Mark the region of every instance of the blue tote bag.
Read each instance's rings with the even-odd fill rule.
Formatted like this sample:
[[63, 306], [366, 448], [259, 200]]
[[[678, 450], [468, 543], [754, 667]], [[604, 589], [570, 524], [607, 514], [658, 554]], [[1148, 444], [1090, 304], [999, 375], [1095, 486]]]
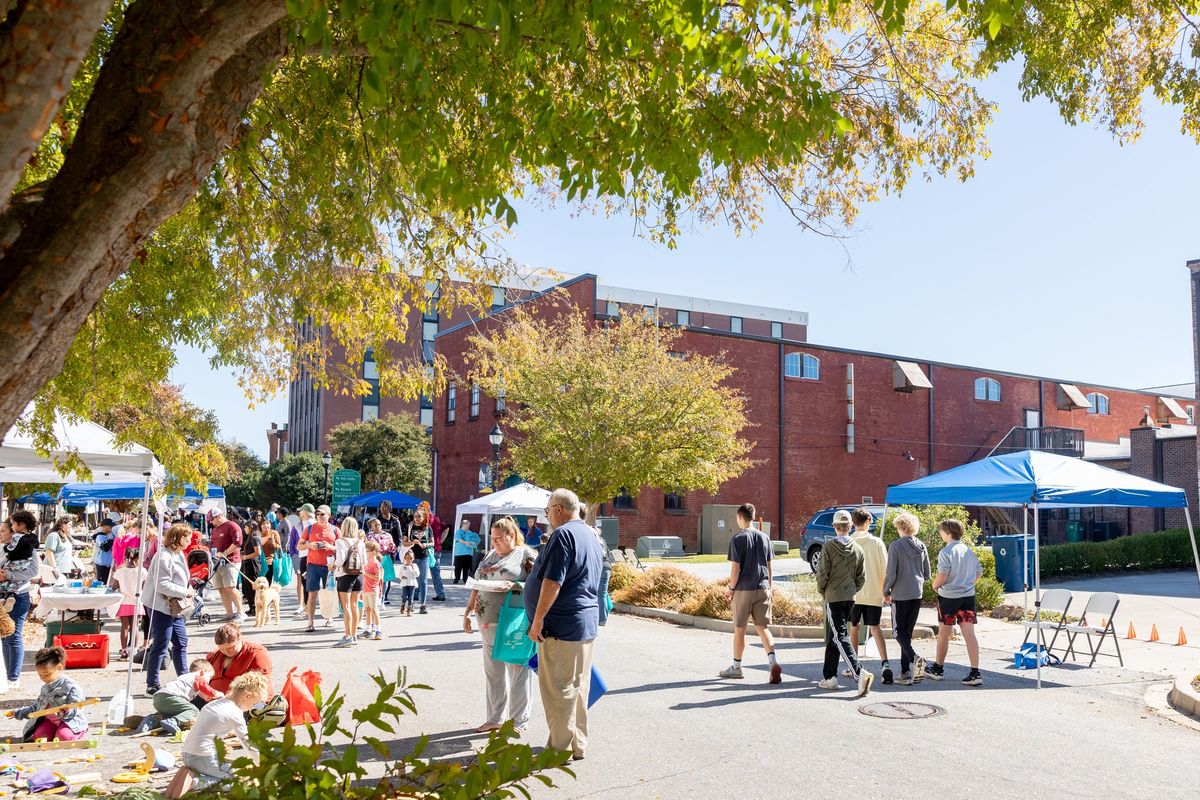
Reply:
[[515, 665], [526, 665], [535, 652], [536, 645], [528, 636], [526, 632], [528, 624], [523, 603], [518, 606], [511, 605], [512, 591], [506, 593], [500, 612], [492, 652], [492, 659]]

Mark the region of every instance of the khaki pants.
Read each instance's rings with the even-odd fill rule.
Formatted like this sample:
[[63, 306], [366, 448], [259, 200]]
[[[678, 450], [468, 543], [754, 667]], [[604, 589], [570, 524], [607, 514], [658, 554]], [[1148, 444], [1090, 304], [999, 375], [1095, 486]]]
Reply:
[[487, 723], [501, 725], [506, 718], [511, 719], [518, 728], [524, 728], [528, 723], [532, 707], [531, 682], [531, 672], [525, 665], [514, 665], [493, 659], [492, 655], [497, 627], [493, 624], [480, 624], [483, 647], [484, 671], [486, 682], [486, 695]]
[[538, 660], [538, 673], [540, 693], [549, 731], [548, 747], [583, 756], [587, 742], [587, 702], [589, 697], [593, 641], [569, 641], [547, 638], [539, 645]]

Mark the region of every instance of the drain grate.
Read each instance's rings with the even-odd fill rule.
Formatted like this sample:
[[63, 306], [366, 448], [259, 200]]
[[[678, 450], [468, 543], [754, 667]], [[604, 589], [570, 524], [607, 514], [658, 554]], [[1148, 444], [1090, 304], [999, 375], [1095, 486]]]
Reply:
[[926, 719], [939, 716], [945, 713], [945, 708], [930, 704], [913, 702], [885, 702], [859, 706], [859, 712], [870, 717], [901, 720]]

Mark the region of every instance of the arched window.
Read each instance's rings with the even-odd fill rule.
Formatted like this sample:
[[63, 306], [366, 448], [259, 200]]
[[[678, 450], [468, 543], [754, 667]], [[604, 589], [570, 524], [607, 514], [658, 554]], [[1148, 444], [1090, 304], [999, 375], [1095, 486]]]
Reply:
[[784, 368], [785, 377], [812, 380], [820, 380], [820, 360], [813, 355], [794, 352], [785, 355]]
[[975, 380], [974, 389], [974, 396], [976, 400], [981, 400], [993, 402], [1000, 402], [1001, 398], [1001, 391], [999, 382], [991, 378], [979, 378]]
[[1090, 405], [1086, 413], [1092, 414], [1109, 415], [1109, 398], [1105, 395], [1101, 393], [1089, 393], [1086, 397]]

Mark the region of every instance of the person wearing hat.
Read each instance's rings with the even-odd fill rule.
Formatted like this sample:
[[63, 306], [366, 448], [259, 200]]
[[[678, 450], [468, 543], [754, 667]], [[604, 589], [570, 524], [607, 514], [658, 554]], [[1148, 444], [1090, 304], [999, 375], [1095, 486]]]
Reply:
[[212, 571], [211, 585], [217, 589], [229, 620], [238, 620], [242, 618], [242, 598], [238, 588], [242, 555], [243, 533], [241, 527], [235, 522], [227, 518], [224, 510], [216, 509], [212, 515], [213, 527], [210, 532], [210, 551], [215, 558], [223, 559], [224, 563]]
[[858, 696], [863, 696], [869, 691], [874, 678], [873, 674], [861, 668], [848, 637], [848, 623], [856, 594], [865, 584], [865, 560], [862, 548], [849, 537], [853, 524], [850, 513], [842, 508], [834, 513], [833, 525], [837, 537], [825, 541], [816, 573], [817, 587], [826, 604], [826, 617], [829, 629], [823, 668], [823, 680], [818, 684], [821, 689], [838, 690], [837, 667], [840, 659], [845, 659], [858, 686]]
[[306, 614], [308, 622], [306, 632], [315, 632], [314, 618], [318, 593], [328, 582], [331, 561], [334, 557], [339, 530], [330, 523], [331, 511], [329, 505], [319, 505], [316, 510], [316, 522], [303, 533], [298, 543], [298, 548], [306, 557], [305, 589], [307, 594]]
[[105, 519], [100, 522], [99, 528], [93, 534], [94, 553], [93, 562], [96, 578], [102, 583], [107, 584], [113, 565], [113, 546], [115, 538], [113, 534], [113, 520]]

